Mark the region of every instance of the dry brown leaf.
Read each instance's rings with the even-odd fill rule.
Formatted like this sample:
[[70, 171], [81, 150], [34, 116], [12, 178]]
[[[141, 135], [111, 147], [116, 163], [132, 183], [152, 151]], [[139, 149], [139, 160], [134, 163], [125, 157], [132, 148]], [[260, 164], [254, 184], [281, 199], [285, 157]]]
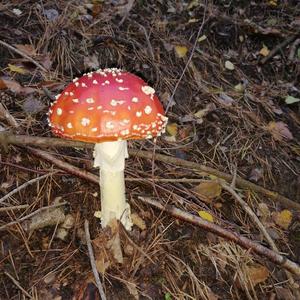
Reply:
[[208, 181], [202, 182], [197, 186], [193, 188], [193, 191], [200, 195], [202, 200], [208, 203], [211, 203], [212, 200], [217, 197], [221, 195], [222, 189], [221, 185], [216, 181], [214, 180], [210, 180], [212, 181]]
[[243, 271], [243, 278], [237, 278], [236, 282], [238, 287], [243, 289], [246, 288], [250, 290], [252, 286], [253, 287], [254, 287], [258, 284], [266, 281], [270, 274], [268, 269], [264, 266], [258, 264], [250, 266], [246, 266]]
[[263, 46], [259, 52], [259, 54], [265, 57], [269, 55], [270, 50], [265, 46]]
[[89, 56], [85, 56], [84, 59], [84, 65], [86, 69], [98, 69], [100, 65], [99, 63], [98, 56], [95, 54], [93, 54]]
[[1, 77], [0, 80], [0, 89], [9, 89], [11, 91], [15, 93], [20, 93], [22, 86], [17, 82], [13, 80], [8, 79]]
[[139, 297], [139, 293], [137, 287], [137, 285], [136, 284], [131, 282], [125, 281], [125, 284], [129, 292], [134, 298], [134, 299], [138, 300], [140, 299]]
[[107, 269], [113, 264], [113, 260], [114, 259], [110, 258], [110, 254], [108, 250], [106, 249], [106, 245], [108, 237], [106, 236], [104, 232], [101, 232], [92, 242], [94, 250], [95, 260], [97, 271], [102, 274], [104, 274]]
[[293, 138], [293, 136], [288, 127], [285, 123], [281, 121], [277, 122], [272, 121], [270, 122], [269, 122], [266, 128], [272, 135], [275, 140], [281, 141], [284, 139], [288, 140], [292, 140]]
[[286, 230], [287, 230], [291, 223], [293, 215], [292, 216], [292, 212], [286, 209], [279, 212], [277, 212], [273, 214], [273, 219], [276, 224], [282, 228]]
[[285, 288], [278, 286], [279, 287], [275, 287], [277, 298], [275, 299], [282, 300], [297, 300], [293, 294], [292, 293], [290, 289], [286, 288]]
[[252, 169], [250, 174], [249, 176], [249, 180], [256, 182], [257, 182], [261, 179], [263, 178], [263, 169], [261, 168], [255, 168], [253, 169]]
[[131, 217], [133, 224], [140, 228], [141, 230], [145, 230], [146, 229], [146, 225], [144, 220], [137, 214], [136, 213], [132, 213], [131, 216]]
[[35, 55], [37, 54], [35, 49], [32, 45], [28, 44], [23, 44], [25, 45], [19, 44], [15, 44], [14, 46], [25, 54], [31, 57], [37, 56]]
[[0, 90], [3, 89], [8, 89], [12, 92], [18, 94], [28, 94], [32, 93], [36, 91], [36, 89], [28, 87], [22, 87], [18, 82], [7, 78], [1, 77], [0, 78]]
[[121, 245], [119, 230], [119, 224], [116, 219], [112, 219], [109, 223], [108, 225], [111, 230], [112, 234], [112, 238], [107, 242], [107, 249], [109, 249], [110, 250], [112, 254], [114, 259], [119, 263], [122, 264], [123, 262], [123, 257]]
[[254, 287], [258, 284], [263, 282], [266, 281], [269, 276], [269, 271], [265, 266], [259, 265], [258, 264], [253, 266], [248, 266], [245, 268], [245, 272], [249, 281], [250, 281], [249, 284]]
[[265, 203], [259, 203], [258, 206], [257, 214], [260, 218], [264, 220], [270, 217], [271, 215], [270, 211], [268, 207]]
[[115, 218], [108, 223], [107, 230], [102, 230], [92, 242], [94, 250], [96, 265], [98, 272], [104, 274], [107, 269], [117, 263], [123, 263], [123, 257], [119, 232], [119, 224]]

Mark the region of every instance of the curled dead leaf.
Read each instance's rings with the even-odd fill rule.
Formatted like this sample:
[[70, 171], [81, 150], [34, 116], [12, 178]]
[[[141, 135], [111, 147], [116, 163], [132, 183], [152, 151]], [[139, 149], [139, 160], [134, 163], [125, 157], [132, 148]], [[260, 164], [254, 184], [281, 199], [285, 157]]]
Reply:
[[136, 213], [132, 213], [131, 216], [131, 217], [133, 224], [140, 228], [141, 230], [145, 230], [146, 229], [146, 225], [144, 220], [137, 214]]
[[210, 180], [212, 181], [205, 181], [200, 183], [200, 184], [193, 188], [193, 191], [197, 193], [203, 201], [208, 202], [206, 203], [211, 203], [213, 199], [221, 195], [222, 189], [221, 185], [216, 181], [214, 180]]
[[236, 282], [239, 288], [244, 289], [250, 289], [260, 283], [265, 282], [268, 278], [270, 273], [268, 269], [264, 266], [257, 264], [250, 266], [246, 266], [243, 270], [243, 275], [238, 277]]
[[288, 140], [292, 140], [293, 138], [293, 136], [289, 129], [287, 124], [281, 121], [277, 122], [272, 121], [270, 122], [269, 122], [266, 128], [271, 134], [275, 140], [280, 141], [281, 141], [284, 139]]
[[15, 44], [14, 46], [21, 51], [27, 55], [31, 57], [33, 57], [37, 55], [35, 48], [32, 45], [28, 44]]
[[17, 81], [4, 77], [0, 77], [0, 90], [3, 89], [8, 89], [12, 92], [18, 94], [28, 94], [32, 93], [36, 91], [36, 89], [28, 87], [22, 87]]

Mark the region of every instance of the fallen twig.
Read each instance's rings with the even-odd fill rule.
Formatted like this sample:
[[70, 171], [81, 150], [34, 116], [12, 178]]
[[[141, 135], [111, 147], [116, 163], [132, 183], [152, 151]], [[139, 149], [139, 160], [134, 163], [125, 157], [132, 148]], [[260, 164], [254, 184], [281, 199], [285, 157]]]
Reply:
[[294, 35], [288, 36], [284, 41], [279, 44], [269, 52], [270, 53], [259, 61], [261, 62], [259, 63], [264, 64], [273, 57], [280, 51], [284, 48], [289, 44], [293, 42], [300, 34], [300, 31]]
[[247, 238], [242, 236], [235, 232], [233, 232], [211, 222], [209, 222], [199, 217], [186, 212], [179, 209], [171, 205], [163, 205], [157, 201], [154, 200], [149, 197], [137, 197], [142, 201], [170, 214], [175, 217], [198, 226], [229, 240], [233, 241], [244, 248], [254, 251], [254, 252], [267, 258], [274, 263], [280, 266], [294, 274], [300, 276], [300, 266], [296, 263], [277, 253], [261, 245], [254, 242]]
[[[279, 250], [275, 243], [269, 234], [264, 226], [256, 215], [251, 208], [238, 194], [234, 189], [234, 184], [230, 184], [232, 185], [230, 186], [225, 182], [221, 180], [218, 180], [219, 184], [221, 185], [223, 189], [230, 193], [234, 198], [246, 212], [259, 229], [261, 233], [265, 238], [274, 252], [279, 253]], [[295, 283], [294, 279], [289, 271], [285, 270], [286, 272], [287, 277], [289, 280], [291, 285], [293, 285], [293, 289], [295, 290], [296, 288], [299, 289], [299, 287], [293, 284]]]
[[[0, 132], [0, 145], [2, 143], [13, 144], [22, 146], [31, 145], [46, 147], [66, 147], [89, 148], [94, 148], [94, 144], [60, 139], [61, 138], [38, 137], [34, 137], [23, 135], [13, 135], [8, 133]], [[155, 160], [161, 161], [165, 163], [174, 164], [174, 165], [192, 169], [216, 176], [229, 182], [232, 182], [233, 176], [210, 167], [197, 163], [169, 156], [156, 153], [155, 156]], [[241, 178], [237, 176], [236, 181], [236, 186], [244, 189], [248, 189], [264, 195], [273, 200], [281, 203], [284, 207], [300, 211], [300, 204], [293, 201], [284, 196], [283, 196], [276, 192], [272, 191]], [[129, 149], [129, 154], [133, 156], [149, 159], [151, 160], [153, 156], [152, 152], [150, 152], [139, 150]], [[34, 152], [35, 149], [31, 148], [30, 152]], [[92, 178], [87, 180], [95, 181]], [[37, 150], [38, 152], [42, 150]]]
[[38, 214], [45, 210], [50, 209], [61, 206], [65, 205], [69, 202], [62, 202], [50, 206], [42, 207], [31, 213], [21, 218], [11, 222], [4, 225], [0, 226], [0, 231], [1, 231], [13, 225], [17, 224], [26, 220], [30, 218], [31, 218], [37, 214]]
[[15, 128], [18, 128], [19, 126], [15, 119], [4, 106], [0, 103], [0, 118], [2, 118], [6, 120], [9, 125]]
[[293, 61], [295, 58], [296, 52], [300, 44], [300, 38], [296, 39], [293, 43], [290, 48], [290, 52], [288, 58], [289, 61]]
[[13, 210], [25, 209], [29, 207], [29, 205], [27, 204], [23, 205], [11, 206], [6, 207], [2, 207], [0, 208], [0, 212], [3, 212]]
[[279, 251], [273, 240], [268, 233], [263, 225], [260, 221], [259, 219], [250, 207], [236, 192], [233, 188], [223, 181], [219, 179], [219, 184], [221, 185], [223, 189], [230, 193], [234, 198], [246, 212], [255, 224], [256, 224], [260, 231], [266, 239], [269, 244], [274, 251], [279, 252]]
[[36, 156], [45, 160], [55, 165], [61, 169], [67, 172], [76, 176], [95, 183], [99, 185], [99, 178], [98, 176], [79, 168], [61, 160], [57, 158], [49, 153], [39, 149], [30, 147], [26, 147], [27, 151], [28, 150]]
[[106, 297], [100, 280], [99, 275], [97, 270], [96, 265], [95, 259], [92, 247], [89, 229], [89, 224], [88, 220], [85, 220], [84, 224], [86, 241], [88, 249], [88, 252], [92, 269], [95, 279], [98, 290], [99, 290], [100, 296], [102, 300], [106, 300]]
[[42, 70], [42, 71], [47, 72], [49, 71], [39, 63], [29, 56], [23, 52], [16, 48], [12, 46], [1, 40], [0, 39], [0, 44], [13, 51], [21, 56], [25, 58], [31, 62], [36, 66]]

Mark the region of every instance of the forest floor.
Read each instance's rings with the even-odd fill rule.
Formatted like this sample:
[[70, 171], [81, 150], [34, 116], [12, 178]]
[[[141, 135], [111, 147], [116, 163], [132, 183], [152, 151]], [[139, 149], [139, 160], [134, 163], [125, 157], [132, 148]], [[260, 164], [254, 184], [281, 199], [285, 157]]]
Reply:
[[[134, 214], [134, 225], [131, 233], [118, 226], [113, 230], [103, 230], [94, 213], [100, 209], [99, 184], [75, 175], [56, 163], [61, 162], [98, 176], [98, 170], [93, 167], [92, 148], [43, 146], [44, 158], [40, 157], [42, 146], [25, 144], [14, 145], [2, 138], [0, 151], [0, 299], [100, 299], [90, 264], [84, 221], [88, 220], [96, 264], [107, 299], [223, 299], [300, 299], [300, 276], [286, 271], [284, 267], [235, 240], [222, 237], [217, 233], [156, 208], [141, 200], [150, 199], [164, 205], [169, 204], [192, 216], [196, 216], [228, 232], [233, 232], [273, 251], [295, 262], [300, 262], [300, 6], [297, 0], [236, 1], [172, 0], [145, 1], [141, 0], [47, 1], [0, 1], [0, 133], [36, 137], [54, 137], [47, 123], [47, 113], [53, 98], [74, 78], [99, 68], [116, 67], [137, 74], [153, 87], [167, 111], [169, 122], [165, 134], [156, 141], [130, 141], [129, 147], [132, 154], [126, 162], [126, 193]], [[109, 246], [117, 239], [121, 244], [121, 252], [112, 251]], [[212, 172], [192, 166], [189, 162], [212, 168]], [[137, 150], [148, 152], [149, 158], [133, 153]], [[159, 159], [159, 153], [174, 160]], [[51, 163], [44, 155], [55, 157]], [[21, 185], [33, 179], [30, 185]], [[248, 180], [243, 185], [240, 179]]]

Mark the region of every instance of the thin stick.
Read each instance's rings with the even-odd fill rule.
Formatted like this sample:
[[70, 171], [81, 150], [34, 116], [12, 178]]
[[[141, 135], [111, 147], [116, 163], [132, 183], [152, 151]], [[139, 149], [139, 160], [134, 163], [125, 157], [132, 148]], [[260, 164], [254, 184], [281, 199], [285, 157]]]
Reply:
[[21, 56], [25, 58], [31, 62], [43, 71], [46, 72], [48, 72], [48, 70], [32, 58], [23, 52], [16, 48], [12, 46], [1, 40], [0, 39], [0, 44], [13, 51]]
[[18, 128], [19, 126], [15, 119], [4, 106], [0, 103], [0, 117], [1, 117], [6, 120], [9, 125], [15, 128]]
[[149, 197], [138, 197], [138, 199], [159, 209], [168, 213], [177, 218], [193, 224], [198, 226], [217, 235], [227, 239], [233, 241], [242, 247], [253, 251], [258, 254], [263, 256], [267, 258], [274, 263], [280, 266], [294, 274], [300, 276], [300, 266], [294, 262], [268, 248], [256, 243], [248, 238], [244, 237], [237, 233], [224, 228], [211, 222], [209, 222], [199, 217], [186, 212], [179, 209], [171, 205], [163, 205], [157, 201], [154, 200]]
[[19, 205], [15, 206], [4, 207], [0, 208], [0, 212], [4, 212], [10, 210], [14, 210], [25, 209], [29, 207], [29, 205], [27, 204], [23, 205]]
[[98, 184], [99, 184], [99, 178], [98, 176], [86, 171], [79, 168], [59, 159], [49, 153], [36, 148], [27, 147], [28, 150], [36, 156], [45, 160], [55, 165], [61, 169], [67, 172], [76, 176], [92, 182]]
[[32, 179], [26, 182], [20, 186], [11, 191], [3, 197], [0, 200], [0, 204], [10, 197], [14, 194], [20, 191], [28, 186], [45, 178], [54, 174], [55, 173], [50, 173]]
[[269, 54], [265, 57], [261, 59], [260, 63], [263, 64], [264, 64], [273, 57], [280, 51], [284, 48], [289, 44], [293, 42], [300, 34], [300, 31], [294, 35], [288, 36], [284, 41], [279, 44], [269, 52]]
[[91, 242], [90, 234], [89, 229], [89, 223], [87, 219], [85, 219], [84, 226], [85, 230], [86, 242], [87, 242], [88, 252], [92, 269], [95, 279], [98, 290], [99, 290], [100, 296], [102, 300], [106, 300], [106, 297], [101, 283], [99, 275], [97, 270], [96, 265], [95, 259]]
[[205, 1], [204, 13], [203, 14], [202, 20], [197, 33], [194, 44], [189, 57], [182, 72], [180, 77], [177, 82], [173, 90], [172, 94], [169, 99], [166, 108], [165, 113], [167, 113], [173, 101], [173, 99], [180, 83], [186, 72], [194, 54], [198, 40], [202, 31], [205, 22], [207, 6], [207, 1]]
[[[223, 189], [230, 193], [234, 198], [246, 212], [252, 220], [257, 226], [269, 244], [273, 251], [279, 253], [279, 250], [275, 243], [259, 219], [250, 207], [236, 192], [232, 186], [230, 186], [225, 182], [221, 180], [218, 180], [219, 184], [221, 185]], [[292, 275], [289, 271], [285, 270], [287, 277], [289, 280], [291, 285], [294, 285], [295, 281]], [[295, 289], [299, 289], [298, 287], [294, 286], [292, 287]]]
[[293, 43], [290, 48], [290, 52], [288, 58], [289, 61], [293, 61], [295, 57], [296, 52], [300, 44], [300, 39], [298, 39], [300, 38], [296, 39]]
[[236, 192], [231, 186], [228, 186], [228, 184], [221, 180], [218, 180], [219, 184], [221, 185], [223, 189], [230, 193], [239, 204], [246, 212], [255, 224], [256, 224], [260, 231], [266, 239], [269, 244], [274, 251], [279, 252], [279, 251], [276, 245], [273, 240], [268, 233], [263, 225], [260, 221], [259, 219], [250, 207]]
[[7, 272], [4, 272], [5, 275], [10, 278], [13, 283], [25, 294], [28, 298], [33, 299], [33, 298], [20, 284], [14, 277]]
[[[31, 145], [46, 147], [66, 147], [89, 148], [94, 148], [94, 144], [60, 139], [59, 138], [39, 137], [34, 137], [23, 135], [13, 135], [8, 133], [0, 132], [0, 145], [2, 143], [13, 144], [22, 146]], [[216, 176], [229, 182], [232, 181], [233, 176], [210, 167], [197, 163], [169, 156], [156, 153], [155, 156], [155, 160], [188, 168]], [[257, 185], [242, 178], [238, 177], [236, 179], [236, 186], [240, 188], [252, 190], [258, 193], [260, 193], [273, 200], [281, 203], [284, 207], [300, 211], [300, 204], [291, 200], [284, 196], [283, 196], [276, 192], [264, 188], [264, 187]], [[133, 156], [149, 159], [151, 160], [153, 156], [152, 152], [150, 152], [139, 150], [129, 149], [129, 154]], [[35, 149], [39, 152], [42, 150]], [[32, 152], [35, 150], [29, 150]]]
[[68, 202], [62, 202], [50, 206], [42, 207], [31, 213], [19, 219], [6, 224], [2, 226], [0, 226], [0, 231], [1, 231], [13, 225], [18, 224], [26, 220], [43, 211], [43, 210], [55, 208], [61, 206], [68, 204]]

